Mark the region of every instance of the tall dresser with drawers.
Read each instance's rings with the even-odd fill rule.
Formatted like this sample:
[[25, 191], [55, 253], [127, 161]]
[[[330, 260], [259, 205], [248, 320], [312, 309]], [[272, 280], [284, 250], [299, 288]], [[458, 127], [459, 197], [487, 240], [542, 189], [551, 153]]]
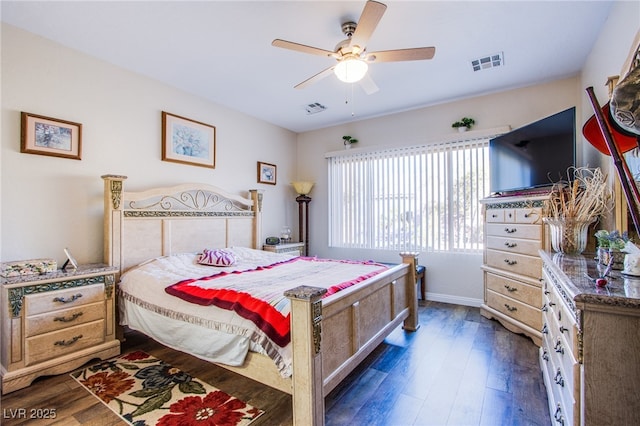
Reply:
[[540, 284], [542, 264], [538, 251], [548, 245], [541, 216], [543, 201], [546, 195], [519, 197], [497, 197], [482, 200], [485, 220], [484, 229], [484, 259], [482, 268], [484, 272], [484, 302], [480, 309], [482, 315], [499, 321], [506, 329], [529, 336], [537, 344], [541, 344], [541, 335], [542, 321], [541, 317], [542, 293]]
[[607, 286], [599, 289], [589, 277], [598, 277], [599, 272], [593, 256], [567, 255], [542, 251], [543, 269], [543, 340], [540, 350], [540, 363], [546, 388], [552, 422], [558, 425], [625, 425], [640, 424], [640, 277], [628, 277], [615, 270], [609, 274]]
[[95, 358], [104, 359], [119, 355], [121, 346], [115, 335], [115, 282], [116, 268], [101, 264], [81, 265], [77, 270], [66, 271], [60, 270], [40, 275], [28, 275], [0, 279], [0, 311], [2, 318], [1, 353], [2, 369], [2, 395], [29, 386], [34, 379], [40, 376], [65, 373]]

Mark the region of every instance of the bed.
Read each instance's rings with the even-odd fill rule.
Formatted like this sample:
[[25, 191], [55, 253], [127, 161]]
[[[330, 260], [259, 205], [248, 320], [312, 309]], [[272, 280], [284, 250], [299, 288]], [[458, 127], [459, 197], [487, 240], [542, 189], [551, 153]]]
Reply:
[[[294, 424], [324, 425], [324, 397], [336, 386], [399, 325], [410, 332], [418, 329], [415, 277], [416, 253], [401, 253], [402, 264], [382, 267], [374, 262], [355, 262], [349, 266], [357, 269], [355, 282], [336, 291], [324, 276], [310, 273], [292, 281], [291, 288], [284, 290], [288, 310], [290, 341], [281, 343], [290, 361], [275, 362], [271, 352], [255, 337], [242, 340], [227, 336], [228, 331], [198, 314], [207, 307], [193, 304], [166, 290], [149, 291], [156, 298], [146, 301], [137, 279], [146, 275], [153, 282], [155, 268], [168, 261], [186, 265], [199, 290], [208, 285], [200, 278], [219, 274], [202, 272], [206, 266], [193, 265], [205, 249], [222, 248], [240, 260], [230, 268], [241, 270], [297, 268], [306, 261], [313, 263], [313, 258], [294, 258], [284, 255], [259, 251], [262, 243], [261, 228], [262, 192], [250, 189], [248, 197], [233, 194], [207, 184], [188, 184], [131, 192], [124, 190], [125, 176], [104, 175], [104, 262], [118, 268], [119, 292], [119, 307], [124, 325], [137, 329], [166, 345], [187, 352], [292, 395]], [[207, 353], [203, 353], [180, 337], [206, 331], [212, 344], [231, 347], [229, 360]], [[160, 287], [188, 288], [175, 276], [167, 273]], [[241, 329], [247, 328], [248, 318], [243, 317], [233, 324]], [[189, 304], [187, 315], [175, 306]], [[195, 326], [197, 331], [181, 332], [182, 328]], [[258, 264], [278, 267], [257, 268]], [[200, 344], [208, 339], [196, 337]], [[338, 283], [345, 279], [336, 277]]]

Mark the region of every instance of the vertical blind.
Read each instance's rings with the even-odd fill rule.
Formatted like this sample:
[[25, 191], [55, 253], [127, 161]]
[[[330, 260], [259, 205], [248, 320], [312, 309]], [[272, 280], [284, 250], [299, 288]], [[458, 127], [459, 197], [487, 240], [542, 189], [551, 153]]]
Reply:
[[480, 251], [483, 244], [481, 208], [479, 200], [488, 194], [488, 138], [477, 139], [341, 155], [329, 158], [329, 244], [334, 247], [424, 251]]

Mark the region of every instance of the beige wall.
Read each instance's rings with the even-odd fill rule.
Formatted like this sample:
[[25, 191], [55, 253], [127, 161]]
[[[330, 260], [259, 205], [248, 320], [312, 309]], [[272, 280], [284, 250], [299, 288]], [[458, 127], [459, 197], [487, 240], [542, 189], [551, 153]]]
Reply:
[[[64, 261], [63, 247], [68, 247], [80, 263], [102, 261], [102, 174], [121, 174], [130, 177], [125, 183], [127, 188], [139, 190], [152, 186], [196, 181], [209, 183], [247, 196], [247, 189], [257, 188], [265, 191], [263, 227], [265, 235], [278, 235], [286, 217], [291, 217], [296, 209], [293, 192], [288, 184], [294, 177], [296, 138], [294, 133], [211, 103], [131, 72], [126, 71], [3, 23], [2, 30], [2, 122], [1, 177], [2, 226], [0, 258], [4, 261], [44, 257]], [[161, 161], [161, 114], [162, 110], [217, 126], [217, 167], [212, 169]], [[83, 123], [82, 161], [20, 153], [20, 111]], [[274, 186], [257, 183], [257, 160], [278, 165], [278, 184]]]
[[[530, 87], [468, 99], [363, 121], [356, 122], [302, 134], [298, 138], [298, 178], [316, 181], [311, 201], [310, 253], [318, 256], [374, 259], [384, 261], [398, 261], [398, 253], [328, 248], [327, 164], [323, 157], [326, 152], [342, 149], [341, 135], [349, 134], [359, 139], [357, 147], [414, 145], [452, 136], [451, 123], [463, 116], [473, 117], [476, 121], [475, 131], [507, 125], [515, 128], [576, 105], [578, 121], [578, 164], [594, 166], [607, 161], [582, 139], [580, 127], [592, 113], [583, 89], [589, 85], [597, 86], [602, 100], [607, 96], [601, 92], [608, 75], [617, 74], [625, 59], [638, 26], [640, 7], [637, 2], [619, 2], [615, 6], [581, 75]], [[482, 255], [476, 254], [420, 253], [420, 263], [427, 266], [428, 299], [478, 306], [482, 300]]]

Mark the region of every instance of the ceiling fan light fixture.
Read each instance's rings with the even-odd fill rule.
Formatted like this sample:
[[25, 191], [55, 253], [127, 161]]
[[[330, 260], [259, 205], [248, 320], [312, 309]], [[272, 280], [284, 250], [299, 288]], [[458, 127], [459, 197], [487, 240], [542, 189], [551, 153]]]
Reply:
[[364, 77], [368, 70], [368, 64], [362, 60], [354, 58], [348, 58], [339, 62], [334, 68], [334, 72], [338, 79], [347, 83], [353, 83], [359, 81]]

